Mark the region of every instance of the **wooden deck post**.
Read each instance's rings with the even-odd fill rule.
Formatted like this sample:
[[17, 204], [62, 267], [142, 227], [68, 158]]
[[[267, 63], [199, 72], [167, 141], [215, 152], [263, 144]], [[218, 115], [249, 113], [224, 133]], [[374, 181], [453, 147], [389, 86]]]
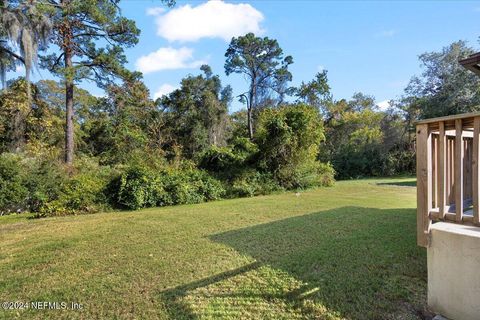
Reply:
[[454, 168], [455, 185], [455, 197], [456, 219], [457, 222], [461, 222], [463, 218], [463, 169], [464, 150], [463, 135], [463, 130], [462, 119], [455, 119], [455, 130], [456, 134], [455, 139], [455, 156], [454, 163], [455, 169]]
[[428, 236], [430, 220], [429, 218], [429, 214], [432, 208], [432, 151], [431, 134], [428, 128], [428, 124], [417, 124], [416, 131], [417, 177], [417, 245], [425, 247], [428, 245]]
[[480, 117], [475, 117], [474, 120], [473, 146], [472, 161], [472, 189], [473, 211], [473, 223], [479, 226], [480, 222], [480, 213], [479, 215], [480, 208], [479, 203], [480, 197], [479, 178], [480, 180], [479, 171], [480, 150], [479, 146], [480, 134]]

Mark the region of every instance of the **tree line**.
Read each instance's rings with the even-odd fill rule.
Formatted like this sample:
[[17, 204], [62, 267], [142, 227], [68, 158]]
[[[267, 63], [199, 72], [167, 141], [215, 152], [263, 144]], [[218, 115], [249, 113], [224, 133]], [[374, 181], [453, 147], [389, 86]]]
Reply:
[[[293, 56], [285, 55], [277, 40], [249, 34], [232, 39], [225, 52], [225, 75], [243, 74], [249, 89], [235, 98], [231, 87], [224, 84], [208, 65], [201, 66], [200, 73], [183, 78], [178, 89], [153, 101], [140, 73], [125, 68], [126, 60], [123, 50], [137, 43], [140, 32], [133, 21], [121, 16], [117, 0], [75, 0], [0, 1], [1, 26], [0, 31], [0, 72], [2, 76], [21, 65], [25, 67], [26, 76], [6, 81], [0, 96], [0, 212], [31, 211], [40, 216], [95, 211], [113, 208], [137, 208], [199, 202], [223, 198], [258, 195], [279, 191], [331, 185], [335, 179], [341, 179], [414, 173], [415, 151], [413, 124], [418, 119], [478, 110], [479, 79], [461, 67], [457, 61], [474, 52], [464, 41], [455, 42], [439, 51], [420, 55], [423, 73], [413, 77], [400, 98], [391, 101], [389, 110], [379, 110], [373, 96], [355, 92], [351, 99], [336, 100], [331, 93], [327, 70], [317, 73], [314, 78], [295, 87], [290, 84], [292, 77], [289, 67], [294, 61]], [[31, 83], [29, 75], [36, 68], [46, 69], [61, 81], [45, 80]], [[96, 97], [78, 86], [82, 80], [92, 81], [105, 91], [105, 97]], [[229, 107], [234, 98], [245, 104], [245, 109], [231, 113]], [[162, 1], [167, 5], [174, 5], [173, 1]]]

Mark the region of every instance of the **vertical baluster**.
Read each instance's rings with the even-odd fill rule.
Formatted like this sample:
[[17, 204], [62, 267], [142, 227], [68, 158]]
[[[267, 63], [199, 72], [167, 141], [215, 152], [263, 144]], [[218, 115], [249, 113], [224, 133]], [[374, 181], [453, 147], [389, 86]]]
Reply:
[[437, 197], [439, 204], [439, 213], [441, 218], [444, 219], [445, 215], [446, 199], [446, 179], [447, 175], [446, 168], [446, 158], [447, 154], [446, 149], [446, 143], [445, 124], [443, 121], [439, 123], [439, 139], [437, 156], [438, 158], [438, 180], [437, 178], [438, 184], [437, 189], [438, 193]]
[[451, 178], [450, 185], [450, 204], [454, 204], [455, 203], [455, 199], [454, 180], [455, 179], [454, 174], [454, 164], [455, 144], [455, 138], [451, 139], [450, 140], [450, 174]]
[[446, 184], [447, 190], [447, 201], [446, 205], [448, 206], [452, 203], [451, 199], [452, 187], [452, 182], [453, 176], [452, 178], [451, 161], [451, 152], [452, 148], [451, 145], [451, 141], [452, 140], [447, 137], [446, 141], [447, 143], [446, 147], [447, 157], [446, 156], [447, 161], [446, 165], [447, 173], [447, 186]]
[[436, 208], [439, 206], [438, 201], [438, 161], [437, 163], [438, 155], [438, 137], [436, 134], [432, 134], [432, 188], [432, 208]]
[[463, 129], [462, 123], [462, 119], [455, 119], [455, 130], [456, 134], [455, 139], [455, 170], [454, 174], [455, 178], [455, 196], [456, 218], [456, 222], [461, 222], [463, 217], [463, 167], [464, 151], [464, 147], [462, 135]]

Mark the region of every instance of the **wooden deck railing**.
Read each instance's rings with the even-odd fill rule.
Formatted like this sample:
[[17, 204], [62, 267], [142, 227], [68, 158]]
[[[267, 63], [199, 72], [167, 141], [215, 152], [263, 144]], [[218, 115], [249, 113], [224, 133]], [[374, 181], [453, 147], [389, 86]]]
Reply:
[[417, 243], [421, 246], [427, 246], [430, 224], [439, 221], [480, 226], [479, 213], [479, 160], [480, 112], [460, 115], [430, 119], [418, 122], [416, 127], [417, 171]]

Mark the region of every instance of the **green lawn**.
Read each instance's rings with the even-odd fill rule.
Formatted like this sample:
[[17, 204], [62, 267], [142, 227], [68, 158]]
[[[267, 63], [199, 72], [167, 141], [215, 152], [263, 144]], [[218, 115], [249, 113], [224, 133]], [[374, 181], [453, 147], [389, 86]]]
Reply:
[[338, 182], [335, 187], [306, 191], [298, 195], [291, 193], [131, 212], [119, 212], [32, 220], [21, 216], [0, 217], [0, 301], [29, 301], [76, 302], [84, 305], [82, 310], [30, 310], [0, 311], [0, 318], [131, 319], [219, 319], [420, 319], [426, 303], [426, 261], [425, 250], [416, 246], [415, 189], [414, 179], [382, 179]]

